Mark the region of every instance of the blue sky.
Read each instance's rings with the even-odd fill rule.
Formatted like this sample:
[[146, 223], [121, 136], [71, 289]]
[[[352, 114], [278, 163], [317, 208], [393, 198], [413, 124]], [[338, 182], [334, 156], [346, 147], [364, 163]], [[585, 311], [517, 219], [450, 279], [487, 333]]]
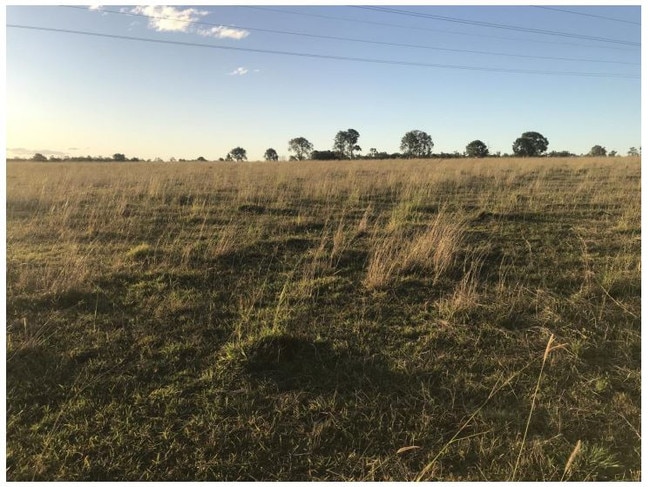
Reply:
[[[512, 142], [525, 131], [537, 131], [549, 138], [549, 150], [567, 150], [580, 154], [599, 144], [623, 154], [632, 146], [641, 146], [641, 9], [637, 6], [473, 6], [395, 5], [389, 11], [347, 6], [207, 6], [145, 7], [109, 5], [100, 8], [45, 6], [8, 6], [6, 12], [6, 145], [8, 156], [30, 156], [35, 152], [58, 155], [111, 155], [117, 152], [139, 158], [220, 158], [239, 145], [247, 150], [248, 160], [259, 160], [270, 146], [287, 158], [289, 139], [304, 136], [319, 150], [331, 149], [338, 130], [357, 129], [363, 155], [371, 149], [397, 153], [403, 133], [417, 128], [431, 134], [435, 152], [462, 152], [470, 140], [481, 139], [494, 152], [512, 153]], [[103, 37], [17, 28], [12, 25], [92, 32], [118, 37]], [[170, 41], [166, 44], [127, 40], [124, 36]], [[182, 45], [177, 42], [237, 48], [233, 50]], [[415, 65], [371, 63], [360, 60], [381, 60]], [[283, 55], [260, 51], [285, 51], [309, 56]], [[347, 57], [355, 60], [330, 59], [316, 56]]]

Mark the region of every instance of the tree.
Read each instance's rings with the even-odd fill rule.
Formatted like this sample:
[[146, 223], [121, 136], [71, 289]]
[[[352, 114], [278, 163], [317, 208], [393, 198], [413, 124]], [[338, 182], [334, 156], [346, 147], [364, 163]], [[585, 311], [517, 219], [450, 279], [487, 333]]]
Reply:
[[126, 157], [125, 155], [120, 153], [117, 153], [113, 155], [113, 160], [121, 162], [126, 161]]
[[233, 160], [233, 159], [239, 162], [243, 160], [247, 160], [246, 154], [246, 150], [240, 147], [235, 147], [237, 148], [232, 149], [228, 155], [229, 156], [226, 156], [231, 158], [228, 160]]
[[33, 161], [42, 162], [43, 162], [47, 161], [47, 157], [40, 153], [36, 153], [32, 158]]
[[489, 152], [488, 148], [485, 143], [479, 140], [475, 140], [471, 142], [466, 146], [466, 152], [468, 157], [478, 158], [482, 158], [488, 156]]
[[275, 149], [271, 148], [270, 148], [266, 150], [264, 155], [264, 159], [268, 161], [278, 161], [279, 157]]
[[339, 131], [335, 137], [334, 146], [334, 150], [340, 153], [349, 159], [353, 159], [355, 151], [359, 151], [362, 149], [357, 144], [360, 135], [355, 129], [349, 129], [346, 131]]
[[523, 157], [540, 157], [547, 149], [549, 143], [547, 139], [539, 133], [535, 132], [524, 132], [520, 138], [516, 139], [513, 145], [513, 151], [516, 156]]
[[588, 154], [588, 156], [595, 157], [602, 157], [607, 155], [607, 152], [605, 148], [599, 145], [594, 145], [596, 146], [593, 146]]
[[289, 140], [289, 151], [295, 152], [295, 160], [303, 160], [310, 155], [313, 150], [313, 145], [305, 137], [300, 137]]
[[616, 157], [617, 153], [617, 151], [613, 150], [608, 153], [608, 157]]
[[425, 132], [418, 130], [413, 130], [406, 133], [401, 140], [400, 150], [402, 150], [407, 157], [430, 157], [432, 149], [434, 145], [431, 136]]
[[640, 155], [639, 150], [636, 149], [636, 147], [631, 147], [628, 151], [628, 156], [635, 156], [635, 157]]
[[199, 156], [197, 159], [197, 161], [203, 162], [207, 162], [205, 158], [203, 156]]

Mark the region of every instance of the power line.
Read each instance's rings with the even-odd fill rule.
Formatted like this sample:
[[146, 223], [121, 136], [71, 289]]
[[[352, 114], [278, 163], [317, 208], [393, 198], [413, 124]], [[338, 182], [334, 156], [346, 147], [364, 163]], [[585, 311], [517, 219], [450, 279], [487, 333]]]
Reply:
[[577, 12], [560, 8], [544, 6], [535, 6], [535, 8], [562, 12], [577, 15], [592, 17], [598, 18], [611, 21], [631, 24], [640, 26], [642, 24], [639, 22], [631, 21], [609, 17], [593, 14], [582, 12]]
[[[521, 58], [552, 60], [571, 62], [586, 62], [606, 64], [640, 65], [640, 63], [594, 59], [528, 55], [464, 49], [448, 48], [414, 44], [399, 43], [335, 36], [293, 32], [292, 31], [276, 30], [238, 25], [230, 25], [229, 27], [276, 34], [298, 36], [339, 41], [363, 43], [375, 45], [382, 45], [394, 47], [402, 47], [451, 52]], [[155, 16], [131, 12], [118, 11], [103, 9], [102, 12], [130, 16], [142, 17], [150, 19], [163, 20], [169, 20], [173, 18], [166, 16]], [[173, 19], [183, 23], [209, 26], [214, 27], [221, 27], [221, 24], [198, 21], [178, 19]], [[64, 7], [85, 10], [85, 7], [69, 6]]]
[[508, 30], [546, 35], [580, 39], [632, 46], [639, 46], [642, 44], [636, 42], [592, 36], [532, 28], [527, 28], [518, 26], [494, 23], [490, 22], [465, 20], [451, 17], [415, 12], [398, 9], [384, 7], [362, 6], [355, 6], [355, 8], [376, 11], [385, 13], [437, 20], [448, 22]]
[[316, 54], [285, 51], [248, 48], [198, 43], [146, 38], [113, 34], [109, 34], [76, 30], [12, 24], [7, 24], [5, 27], [31, 30], [89, 36], [114, 39], [191, 47], [196, 47], [234, 51], [281, 55], [321, 59], [342, 60], [356, 62], [423, 67], [446, 69], [507, 73], [589, 77], [629, 79], [638, 79], [638, 76], [625, 74], [613, 73], [570, 72], [558, 71], [536, 70], [527, 70], [470, 66], [426, 63], [354, 57]]
[[576, 47], [606, 49], [624, 51], [629, 51], [629, 48], [610, 46], [598, 46], [578, 44], [566, 42], [555, 42], [536, 39], [524, 39], [508, 37], [490, 35], [460, 32], [429, 28], [417, 26], [411, 26], [382, 22], [346, 18], [327, 15], [303, 12], [290, 11], [276, 8], [269, 7], [247, 6], [241, 5], [238, 7], [243, 8], [274, 12], [286, 14], [313, 17], [341, 21], [406, 29], [466, 36], [508, 40], [519, 42], [526, 42], [559, 45], [566, 45]]

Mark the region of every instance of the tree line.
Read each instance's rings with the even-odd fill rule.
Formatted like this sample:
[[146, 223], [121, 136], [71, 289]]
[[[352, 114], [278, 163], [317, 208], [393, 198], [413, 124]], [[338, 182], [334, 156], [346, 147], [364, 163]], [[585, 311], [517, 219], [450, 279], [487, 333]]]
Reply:
[[[431, 136], [426, 132], [419, 130], [411, 130], [402, 137], [400, 147], [401, 152], [395, 153], [380, 152], [375, 148], [370, 148], [366, 155], [361, 155], [361, 147], [357, 144], [360, 137], [359, 131], [351, 128], [337, 133], [331, 150], [314, 150], [313, 144], [304, 137], [297, 137], [289, 140], [288, 149], [291, 154], [290, 160], [300, 161], [308, 159], [316, 160], [375, 159], [429, 158], [463, 158], [507, 157], [511, 155], [498, 152], [491, 154], [487, 145], [482, 141], [477, 139], [468, 143], [463, 153], [456, 151], [452, 153], [433, 153], [434, 144]], [[547, 151], [549, 143], [548, 139], [538, 132], [530, 131], [524, 133], [512, 143], [513, 157], [576, 157], [579, 155], [566, 151]], [[236, 147], [229, 152], [226, 157], [218, 160], [239, 161], [247, 160], [247, 151], [241, 147]], [[613, 157], [618, 155], [616, 150], [608, 152], [602, 145], [594, 145], [586, 155], [596, 157], [608, 156]], [[264, 154], [264, 159], [268, 161], [277, 161], [279, 157], [277, 151], [273, 148], [268, 148]], [[640, 156], [641, 148], [631, 147], [628, 151], [628, 156]]]
[[[577, 155], [568, 151], [547, 151], [549, 143], [548, 139], [538, 132], [531, 131], [525, 132], [512, 143], [512, 154], [497, 152], [491, 154], [487, 145], [481, 140], [473, 140], [467, 144], [463, 153], [456, 151], [452, 153], [433, 153], [434, 144], [431, 136], [422, 130], [412, 130], [405, 133], [401, 140], [400, 152], [394, 153], [381, 152], [371, 147], [366, 155], [361, 154], [362, 149], [358, 144], [360, 133], [352, 128], [338, 132], [334, 138], [332, 149], [324, 150], [315, 150], [313, 144], [304, 137], [297, 137], [288, 141], [288, 148], [291, 161], [314, 160], [390, 159], [431, 158], [455, 158], [516, 157], [577, 157]], [[100, 157], [65, 157], [61, 158], [52, 156], [49, 159], [42, 154], [38, 153], [31, 158], [35, 161], [113, 161], [122, 162], [143, 160], [136, 157], [128, 158], [123, 153], [115, 153], [112, 158]], [[247, 151], [239, 146], [234, 148], [224, 157], [217, 159], [221, 161], [247, 161]], [[585, 156], [600, 157], [606, 156], [613, 157], [618, 155], [616, 151], [608, 151], [602, 145], [594, 145]], [[268, 148], [263, 155], [265, 161], [279, 161], [279, 154], [274, 148]], [[640, 156], [641, 148], [632, 147], [627, 151], [627, 156]], [[169, 162], [186, 162], [186, 159], [171, 158]], [[192, 161], [208, 161], [202, 155]], [[156, 158], [153, 162], [162, 162], [161, 158]]]

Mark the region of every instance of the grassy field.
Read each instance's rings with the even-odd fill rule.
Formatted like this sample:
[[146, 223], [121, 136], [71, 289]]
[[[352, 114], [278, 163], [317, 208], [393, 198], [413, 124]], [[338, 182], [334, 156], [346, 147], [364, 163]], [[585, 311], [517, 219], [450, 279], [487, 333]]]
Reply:
[[640, 160], [636, 158], [522, 159], [268, 163], [7, 163], [7, 480], [641, 480], [641, 299]]

